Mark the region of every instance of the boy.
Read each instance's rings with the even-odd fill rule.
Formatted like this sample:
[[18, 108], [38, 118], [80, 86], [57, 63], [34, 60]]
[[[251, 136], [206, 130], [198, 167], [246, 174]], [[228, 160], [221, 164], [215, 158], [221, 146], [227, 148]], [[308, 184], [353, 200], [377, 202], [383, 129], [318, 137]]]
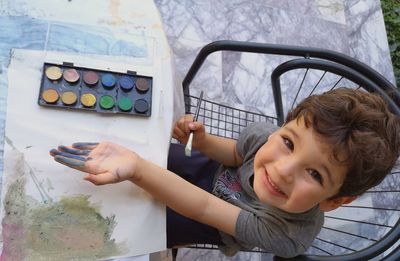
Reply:
[[[399, 155], [400, 129], [400, 120], [389, 111], [384, 101], [374, 94], [343, 88], [308, 97], [289, 113], [283, 127], [279, 128], [270, 124], [260, 123], [251, 125], [241, 133], [238, 141], [222, 138], [205, 133], [203, 124], [197, 122], [192, 123], [189, 117], [184, 117], [174, 126], [173, 137], [186, 144], [190, 130], [194, 132], [193, 147], [202, 153], [187, 161], [207, 157], [201, 165], [200, 179], [199, 183], [205, 190], [191, 184], [172, 172], [155, 165], [126, 148], [106, 142], [100, 143], [76, 143], [70, 149], [63, 146], [49, 153], [59, 162], [73, 168], [89, 173], [84, 179], [98, 185], [114, 183], [128, 180], [143, 188], [182, 216], [168, 209], [167, 226], [168, 246], [186, 243], [215, 243], [223, 246], [225, 252], [232, 254], [240, 248], [258, 247], [280, 256], [289, 257], [304, 253], [320, 230], [323, 222], [323, 212], [332, 210], [351, 201], [371, 187], [380, 183], [393, 166]], [[170, 159], [169, 168], [181, 172], [182, 176], [193, 176], [181, 161]], [[193, 229], [200, 238], [183, 238], [190, 230], [178, 231], [186, 226]], [[210, 186], [210, 179], [216, 174], [216, 182]], [[223, 165], [220, 169], [213, 161]], [[207, 184], [201, 184], [204, 176]]]

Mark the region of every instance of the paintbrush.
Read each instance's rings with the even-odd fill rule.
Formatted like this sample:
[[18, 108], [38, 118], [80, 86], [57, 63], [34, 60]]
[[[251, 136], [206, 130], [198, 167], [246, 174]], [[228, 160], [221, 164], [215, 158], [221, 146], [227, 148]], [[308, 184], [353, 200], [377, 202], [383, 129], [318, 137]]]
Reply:
[[[190, 131], [190, 132], [189, 136], [188, 141], [185, 148], [185, 156], [190, 157], [191, 155], [192, 147], [193, 135], [193, 131]], [[193, 122], [197, 121], [199, 115], [200, 107], [202, 101], [203, 95], [203, 91], [201, 91], [198, 101], [195, 113], [193, 120]]]

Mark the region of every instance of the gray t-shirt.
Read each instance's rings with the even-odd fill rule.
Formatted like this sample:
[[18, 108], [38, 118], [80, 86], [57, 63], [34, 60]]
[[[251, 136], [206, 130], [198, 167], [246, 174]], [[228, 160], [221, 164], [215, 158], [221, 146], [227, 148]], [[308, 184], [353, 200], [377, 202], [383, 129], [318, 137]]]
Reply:
[[255, 155], [258, 150], [267, 140], [270, 134], [275, 131], [278, 127], [269, 123], [255, 123], [250, 125], [241, 133], [237, 142], [237, 150], [239, 154], [243, 159], [243, 164], [237, 168], [229, 168], [223, 167], [217, 176], [213, 190], [214, 195], [241, 208], [236, 225], [235, 234], [235, 238], [221, 232], [222, 239], [226, 246], [220, 249], [224, 252], [229, 255], [235, 254], [239, 249], [250, 249], [258, 247], [266, 251], [282, 257], [291, 257], [303, 253], [311, 244], [319, 232], [323, 224], [324, 216], [317, 206], [306, 212], [293, 214], [265, 204], [259, 201], [253, 189], [252, 183], [253, 175], [253, 163]]

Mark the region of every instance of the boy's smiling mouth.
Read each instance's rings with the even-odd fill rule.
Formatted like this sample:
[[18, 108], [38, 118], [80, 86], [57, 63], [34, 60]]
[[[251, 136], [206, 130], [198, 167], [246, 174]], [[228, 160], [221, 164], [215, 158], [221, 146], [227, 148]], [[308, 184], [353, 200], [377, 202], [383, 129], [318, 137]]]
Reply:
[[273, 182], [268, 174], [267, 170], [265, 173], [265, 175], [263, 175], [263, 181], [267, 188], [270, 192], [271, 194], [282, 197], [287, 198], [288, 196]]

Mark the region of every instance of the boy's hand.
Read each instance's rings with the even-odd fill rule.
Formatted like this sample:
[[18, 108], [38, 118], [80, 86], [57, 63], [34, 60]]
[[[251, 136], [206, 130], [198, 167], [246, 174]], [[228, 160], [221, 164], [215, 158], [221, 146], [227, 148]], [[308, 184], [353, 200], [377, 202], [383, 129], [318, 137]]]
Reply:
[[193, 131], [193, 143], [192, 143], [194, 148], [199, 148], [199, 144], [200, 146], [204, 140], [206, 135], [204, 126], [202, 123], [198, 122], [193, 122], [193, 115], [186, 115], [180, 119], [175, 125], [173, 131], [173, 135], [172, 133], [173, 138], [177, 139], [180, 143], [185, 144], [187, 143], [189, 137], [190, 131]]
[[137, 167], [141, 158], [136, 153], [116, 144], [108, 142], [95, 143], [85, 142], [78, 143], [74, 143], [71, 147], [61, 146], [50, 151], [50, 155], [54, 157], [54, 160], [69, 167], [85, 172], [89, 174], [84, 179], [96, 185], [101, 185], [121, 182], [122, 181], [132, 179], [136, 179], [135, 174]]

